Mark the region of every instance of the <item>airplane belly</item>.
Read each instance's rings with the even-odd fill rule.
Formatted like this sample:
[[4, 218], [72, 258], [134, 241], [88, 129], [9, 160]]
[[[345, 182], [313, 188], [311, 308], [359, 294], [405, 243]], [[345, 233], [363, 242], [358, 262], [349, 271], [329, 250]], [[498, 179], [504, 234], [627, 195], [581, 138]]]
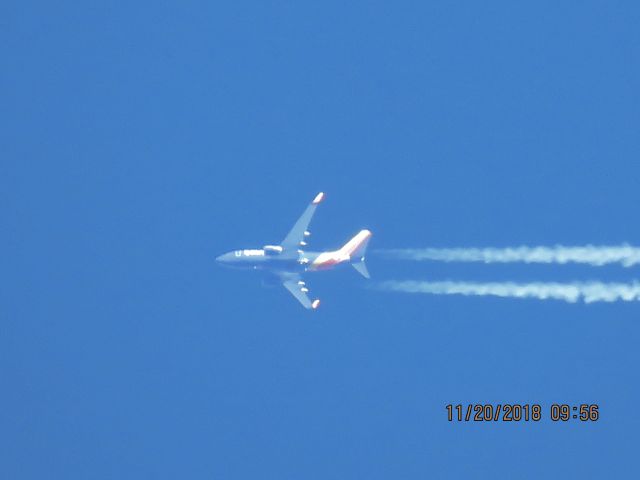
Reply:
[[294, 272], [298, 272], [305, 269], [297, 258], [281, 259], [274, 258], [267, 261], [263, 263], [262, 268], [269, 270], [275, 271]]

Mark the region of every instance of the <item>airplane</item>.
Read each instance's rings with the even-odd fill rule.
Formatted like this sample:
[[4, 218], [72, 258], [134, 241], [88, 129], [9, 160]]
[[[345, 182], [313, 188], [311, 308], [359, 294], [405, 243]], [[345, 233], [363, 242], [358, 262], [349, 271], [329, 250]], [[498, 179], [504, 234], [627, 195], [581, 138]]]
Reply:
[[321, 302], [317, 298], [312, 301], [308, 294], [309, 290], [302, 278], [302, 273], [328, 270], [342, 264], [351, 264], [364, 278], [370, 278], [365, 262], [365, 253], [372, 234], [368, 229], [361, 230], [343, 246], [337, 250], [320, 252], [302, 250], [308, 245], [306, 241], [310, 235], [308, 227], [317, 207], [324, 198], [324, 193], [320, 192], [315, 197], [279, 245], [266, 245], [261, 249], [245, 249], [232, 251], [216, 257], [216, 262], [224, 266], [243, 268], [263, 271], [276, 283], [282, 284], [300, 303], [304, 308], [315, 310]]

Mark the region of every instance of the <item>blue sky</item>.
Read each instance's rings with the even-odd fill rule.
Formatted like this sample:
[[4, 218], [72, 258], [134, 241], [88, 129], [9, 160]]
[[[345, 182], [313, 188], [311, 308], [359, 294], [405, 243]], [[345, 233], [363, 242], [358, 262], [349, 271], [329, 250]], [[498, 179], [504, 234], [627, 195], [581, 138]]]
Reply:
[[[328, 195], [312, 223], [314, 248], [336, 247], [364, 226], [374, 231], [371, 248], [640, 243], [639, 205], [640, 9], [635, 2], [534, 3], [492, 2], [332, 2], [184, 2], [108, 4], [13, 2], [2, 7], [1, 189], [3, 272], [0, 288], [0, 475], [4, 478], [225, 478], [638, 478], [638, 303], [575, 305], [552, 301], [406, 295], [373, 290], [351, 269], [311, 277], [308, 284], [324, 303], [310, 316], [282, 289], [264, 289], [253, 275], [215, 268], [214, 256], [239, 247], [258, 247], [281, 240], [312, 196], [322, 189]], [[533, 265], [411, 264], [372, 257], [368, 261], [374, 280], [401, 279], [496, 281], [630, 280], [639, 276], [638, 268]], [[472, 402], [569, 403], [599, 403], [602, 418], [596, 423], [479, 424], [446, 422], [445, 404]]]

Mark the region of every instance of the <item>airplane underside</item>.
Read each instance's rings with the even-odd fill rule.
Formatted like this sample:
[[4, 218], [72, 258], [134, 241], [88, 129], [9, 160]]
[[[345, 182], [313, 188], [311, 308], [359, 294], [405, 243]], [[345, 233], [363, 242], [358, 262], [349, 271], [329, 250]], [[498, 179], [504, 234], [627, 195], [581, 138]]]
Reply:
[[320, 299], [311, 300], [308, 294], [309, 290], [302, 276], [307, 272], [330, 270], [341, 264], [351, 264], [365, 279], [370, 277], [364, 261], [367, 246], [372, 234], [369, 230], [361, 230], [342, 247], [338, 250], [322, 252], [305, 251], [306, 241], [310, 234], [308, 227], [317, 206], [324, 199], [324, 195], [321, 191], [306, 209], [283, 241], [278, 245], [266, 245], [261, 249], [246, 249], [229, 252], [216, 258], [217, 262], [226, 266], [263, 271], [270, 276], [269, 283], [281, 283], [306, 309], [316, 309], [319, 305]]

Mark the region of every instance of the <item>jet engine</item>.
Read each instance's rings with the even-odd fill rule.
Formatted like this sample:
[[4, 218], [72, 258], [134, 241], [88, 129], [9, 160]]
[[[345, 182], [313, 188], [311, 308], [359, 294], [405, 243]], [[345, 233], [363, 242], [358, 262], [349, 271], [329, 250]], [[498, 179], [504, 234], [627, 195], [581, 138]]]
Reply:
[[283, 250], [283, 246], [269, 245], [264, 245], [263, 249], [266, 255], [272, 256], [280, 254]]

